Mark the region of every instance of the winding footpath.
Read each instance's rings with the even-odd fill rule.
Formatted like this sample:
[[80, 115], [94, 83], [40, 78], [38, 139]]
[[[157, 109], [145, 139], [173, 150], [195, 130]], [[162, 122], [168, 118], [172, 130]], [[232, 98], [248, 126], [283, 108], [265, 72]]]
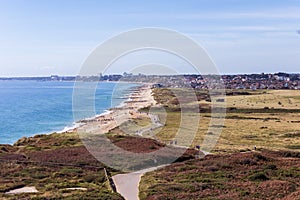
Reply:
[[151, 123], [151, 127], [147, 127], [142, 129], [137, 132], [137, 135], [142, 136], [144, 136], [142, 135], [146, 132], [149, 132], [159, 128], [163, 126], [163, 124], [161, 124], [158, 116], [153, 114], [148, 114], [149, 119], [150, 118], [152, 125]]
[[[114, 176], [112, 176], [113, 181], [116, 187], [117, 192], [122, 195], [125, 199], [126, 200], [139, 200], [139, 184], [141, 180], [141, 178], [145, 173], [153, 171], [166, 166], [168, 165], [161, 165], [159, 166], [145, 169], [138, 171], [125, 174], [118, 174]], [[140, 130], [138, 133], [141, 137], [143, 133], [156, 129], [162, 126], [157, 115], [149, 114], [152, 124], [152, 126], [148, 128]], [[173, 145], [179, 148], [189, 148], [183, 146]], [[202, 151], [206, 156], [209, 152], [204, 152]]]
[[[122, 195], [125, 199], [126, 200], [139, 200], [139, 185], [141, 178], [145, 173], [167, 166], [168, 165], [162, 165], [160, 166], [154, 167], [138, 171], [125, 174], [118, 174], [114, 176], [112, 176], [113, 181], [116, 187], [117, 192]], [[149, 118], [150, 118], [152, 123], [151, 127], [146, 128], [139, 131], [138, 135], [142, 136], [144, 134], [143, 133], [154, 130], [162, 126], [157, 115], [149, 114]]]
[[155, 167], [154, 167], [130, 173], [124, 174], [119, 174], [112, 177], [112, 178], [114, 182], [118, 193], [122, 195], [125, 199], [126, 200], [139, 200], [139, 185], [141, 178], [145, 173], [167, 166], [168, 165], [163, 165]]

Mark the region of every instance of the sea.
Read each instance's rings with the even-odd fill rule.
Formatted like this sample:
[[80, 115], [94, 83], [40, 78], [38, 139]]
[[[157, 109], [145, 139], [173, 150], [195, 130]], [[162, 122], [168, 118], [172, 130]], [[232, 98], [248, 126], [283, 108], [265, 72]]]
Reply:
[[[46, 82], [40, 81], [0, 81], [0, 144], [12, 144], [22, 137], [29, 137], [38, 134], [47, 134], [55, 132], [62, 132], [72, 128], [78, 125], [73, 117], [72, 105], [74, 82], [60, 82], [52, 81]], [[94, 93], [95, 94], [94, 113], [89, 116], [83, 115], [82, 119], [94, 117], [95, 116], [106, 112], [109, 108], [117, 106], [121, 104], [128, 98], [129, 94], [139, 86], [139, 84], [129, 83], [103, 82], [99, 82]], [[85, 83], [84, 85], [87, 89], [91, 87], [89, 83]]]

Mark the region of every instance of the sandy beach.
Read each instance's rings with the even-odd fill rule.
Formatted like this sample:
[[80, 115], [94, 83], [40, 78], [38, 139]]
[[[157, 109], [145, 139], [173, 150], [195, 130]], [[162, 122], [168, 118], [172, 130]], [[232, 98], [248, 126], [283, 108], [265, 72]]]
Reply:
[[70, 131], [74, 131], [91, 133], [100, 134], [104, 134], [117, 127], [128, 120], [133, 119], [144, 117], [148, 117], [147, 113], [143, 113], [139, 112], [139, 109], [151, 106], [157, 104], [152, 95], [151, 84], [144, 84], [136, 89], [129, 95], [128, 99], [123, 102], [120, 106], [110, 109], [106, 112], [91, 119], [86, 119], [79, 122], [83, 125]]

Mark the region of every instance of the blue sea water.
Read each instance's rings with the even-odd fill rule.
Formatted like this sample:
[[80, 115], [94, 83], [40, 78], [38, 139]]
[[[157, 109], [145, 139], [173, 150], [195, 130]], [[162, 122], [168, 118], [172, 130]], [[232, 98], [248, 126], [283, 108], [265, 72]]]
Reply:
[[[72, 98], [74, 82], [48, 82], [26, 81], [0, 81], [0, 144], [12, 144], [22, 137], [26, 137], [44, 133], [49, 133], [62, 130], [67, 127], [72, 127], [74, 123], [72, 108]], [[95, 114], [101, 114], [106, 110], [121, 103], [125, 98], [114, 98], [117, 97], [125, 97], [131, 92], [133, 88], [138, 86], [138, 84], [124, 83], [102, 82], [98, 84], [95, 94]], [[116, 85], [117, 84], [119, 95], [113, 92]], [[92, 116], [82, 116], [82, 119], [88, 117], [94, 117]], [[88, 88], [88, 83], [86, 85]]]

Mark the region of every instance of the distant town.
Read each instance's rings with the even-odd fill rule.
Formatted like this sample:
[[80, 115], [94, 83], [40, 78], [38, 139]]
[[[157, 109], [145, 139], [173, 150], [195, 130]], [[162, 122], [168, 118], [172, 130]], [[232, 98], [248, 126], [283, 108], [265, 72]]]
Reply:
[[144, 74], [135, 75], [128, 73], [124, 73], [121, 75], [104, 75], [100, 74], [97, 76], [64, 76], [52, 75], [48, 77], [0, 77], [0, 81], [68, 81], [112, 81], [145, 82], [149, 82], [154, 83], [155, 87], [191, 87], [199, 89], [207, 89], [213, 80], [217, 80], [222, 82], [226, 89], [248, 89], [252, 90], [265, 89], [273, 89], [277, 90], [282, 89], [300, 90], [300, 73], [292, 74], [281, 72], [277, 73], [271, 74], [270, 73], [252, 74], [223, 75], [197, 75], [193, 74], [183, 75], [142, 75]]

